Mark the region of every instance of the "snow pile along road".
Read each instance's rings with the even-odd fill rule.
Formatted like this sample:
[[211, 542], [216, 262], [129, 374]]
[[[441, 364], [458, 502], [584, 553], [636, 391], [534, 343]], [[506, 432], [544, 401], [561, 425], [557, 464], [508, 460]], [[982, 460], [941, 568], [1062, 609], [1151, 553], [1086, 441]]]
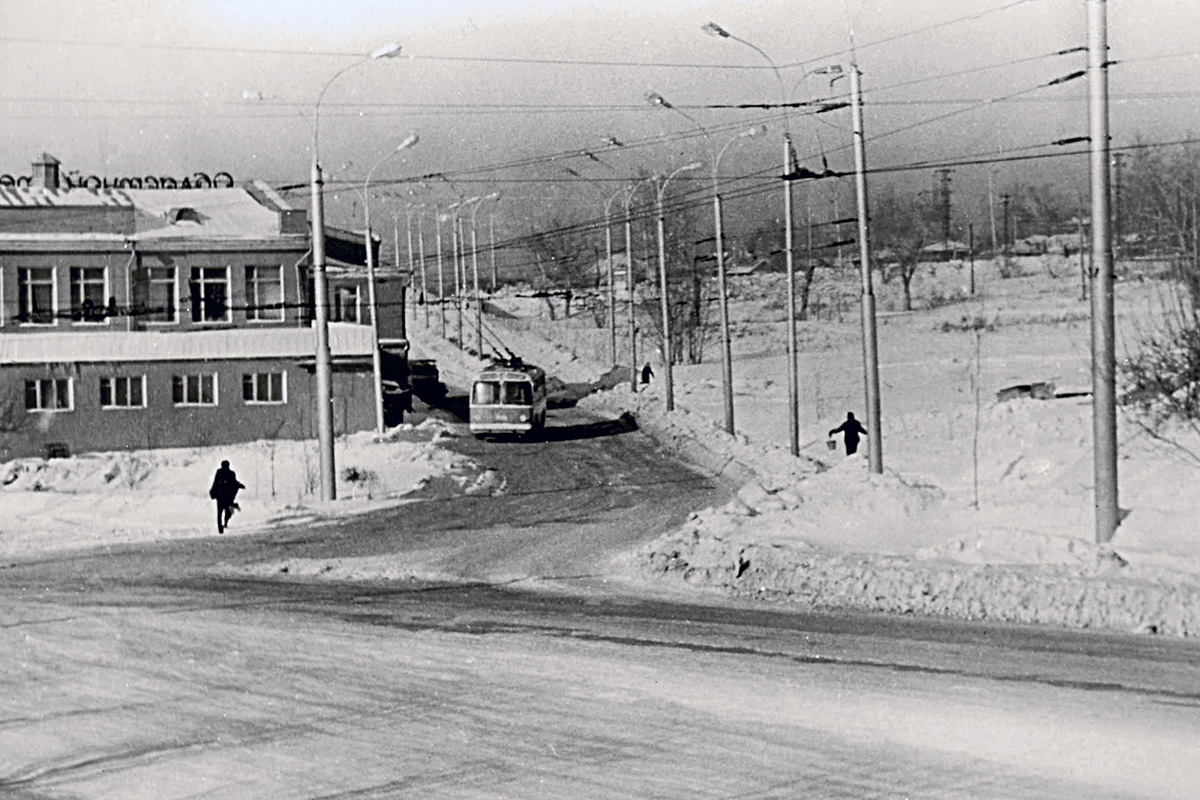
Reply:
[[64, 459], [20, 459], [0, 464], [0, 488], [6, 513], [0, 529], [0, 557], [23, 557], [50, 550], [215, 535], [215, 508], [207, 493], [219, 461], [228, 459], [245, 487], [237, 499], [242, 510], [234, 516], [227, 535], [236, 535], [317, 516], [354, 514], [400, 502], [400, 497], [433, 477], [464, 468], [463, 459], [436, 444], [447, 435], [446, 425], [431, 419], [419, 426], [400, 426], [383, 437], [361, 433], [336, 439], [339, 501], [332, 505], [319, 502], [319, 469], [315, 442], [276, 440], [207, 448], [184, 448], [87, 454]]
[[[1194, 469], [1181, 469], [1169, 446], [1135, 437], [1127, 447], [1127, 470], [1152, 469], [1155, 459], [1173, 460], [1174, 472], [1160, 469], [1151, 495], [1144, 496], [1137, 481], [1122, 501], [1134, 509], [1111, 545], [1099, 546], [1081, 538], [1091, 531], [1089, 463], [1080, 463], [1078, 431], [1090, 421], [1090, 405], [1022, 400], [989, 407], [982, 425], [989, 453], [979, 470], [981, 486], [977, 509], [969, 463], [956, 478], [937, 482], [927, 474], [917, 477], [886, 469], [882, 475], [870, 474], [862, 453], [848, 459], [840, 452], [796, 460], [782, 448], [746, 442], [687, 412], [663, 413], [656, 392], [636, 395], [617, 389], [586, 401], [602, 413], [634, 412], [642, 429], [667, 448], [709, 470], [745, 480], [734, 502], [695, 514], [683, 528], [646, 546], [624, 561], [647, 578], [680, 580], [694, 587], [823, 609], [855, 609], [1184, 635], [1200, 632], [1200, 570], [1195, 559], [1195, 507], [1179, 508], [1178, 498], [1190, 497]], [[1177, 508], [1169, 515], [1155, 500], [1172, 474]], [[910, 418], [903, 423], [918, 439], [935, 420]], [[901, 424], [884, 432], [893, 447], [903, 450]], [[1036, 441], [1037, 453], [1013, 450]]]

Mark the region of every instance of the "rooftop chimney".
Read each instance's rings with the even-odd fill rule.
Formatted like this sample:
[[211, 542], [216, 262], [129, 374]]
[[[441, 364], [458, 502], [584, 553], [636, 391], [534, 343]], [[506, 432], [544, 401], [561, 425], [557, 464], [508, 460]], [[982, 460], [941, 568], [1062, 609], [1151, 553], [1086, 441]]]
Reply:
[[31, 186], [58, 190], [60, 186], [60, 161], [47, 153], [43, 153], [33, 162]]

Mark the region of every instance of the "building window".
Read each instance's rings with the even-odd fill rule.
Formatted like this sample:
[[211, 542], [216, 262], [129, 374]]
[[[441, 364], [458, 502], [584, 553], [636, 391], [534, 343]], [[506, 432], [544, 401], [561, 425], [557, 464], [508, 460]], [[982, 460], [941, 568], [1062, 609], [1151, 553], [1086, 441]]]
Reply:
[[102, 267], [70, 267], [69, 273], [71, 319], [76, 322], [97, 323], [106, 322], [107, 289], [106, 269]]
[[205, 267], [190, 269], [190, 286], [192, 317], [192, 322], [228, 322], [230, 318], [228, 305], [229, 291], [228, 269], [224, 267]]
[[359, 309], [359, 295], [358, 286], [338, 286], [333, 293], [333, 312], [331, 321], [340, 322], [358, 323], [360, 318]]
[[168, 324], [177, 322], [177, 298], [176, 271], [174, 267], [147, 267], [138, 271], [134, 287], [134, 302], [139, 316], [149, 323]]
[[145, 376], [120, 376], [118, 377], [100, 377], [100, 404], [102, 408], [145, 408]]
[[256, 373], [243, 375], [243, 398], [246, 403], [258, 403], [281, 404], [286, 402], [286, 386], [285, 373]]
[[18, 320], [23, 323], [32, 324], [55, 324], [55, 290], [54, 267], [43, 268], [18, 268]]
[[283, 275], [281, 266], [246, 266], [247, 319], [255, 321], [276, 321], [284, 319], [283, 295]]
[[173, 401], [175, 405], [197, 406], [217, 406], [217, 376], [213, 374], [195, 374], [193, 375], [173, 376]]
[[73, 410], [73, 387], [71, 378], [25, 380], [25, 406], [28, 411], [68, 411]]

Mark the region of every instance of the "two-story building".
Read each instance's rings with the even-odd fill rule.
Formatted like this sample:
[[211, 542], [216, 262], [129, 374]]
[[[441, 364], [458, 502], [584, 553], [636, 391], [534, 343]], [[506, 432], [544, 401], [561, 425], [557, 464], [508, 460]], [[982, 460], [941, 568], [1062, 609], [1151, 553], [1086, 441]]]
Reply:
[[[45, 155], [34, 164], [32, 179], [0, 188], [0, 458], [117, 449], [212, 445], [263, 439], [316, 437], [315, 331], [311, 267], [311, 234], [305, 212], [292, 209], [265, 184], [182, 189], [63, 187], [57, 160]], [[364, 236], [328, 229], [331, 260], [329, 333], [333, 362], [333, 413], [336, 434], [375, 427], [372, 337], [361, 261], [365, 255]], [[407, 384], [403, 322], [403, 281], [393, 278], [379, 282], [378, 298], [385, 381], [392, 389]], [[404, 395], [389, 392], [389, 424], [397, 422]]]

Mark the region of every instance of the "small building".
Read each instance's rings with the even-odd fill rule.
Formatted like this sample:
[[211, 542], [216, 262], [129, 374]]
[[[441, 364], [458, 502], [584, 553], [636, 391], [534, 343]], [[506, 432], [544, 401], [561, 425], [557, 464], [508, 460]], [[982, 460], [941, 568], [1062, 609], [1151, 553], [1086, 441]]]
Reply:
[[[0, 187], [0, 458], [116, 449], [216, 445], [260, 438], [316, 438], [315, 331], [310, 229], [305, 211], [293, 209], [265, 184], [179, 189], [63, 187], [57, 160], [44, 154], [34, 165], [32, 179]], [[363, 236], [329, 229], [330, 255], [329, 283], [335, 434], [374, 428], [373, 341], [366, 304]], [[391, 387], [407, 387], [406, 344], [403, 323], [404, 280], [394, 275], [377, 286], [385, 380]], [[392, 392], [391, 422], [396, 422], [405, 398]]]
[[968, 244], [952, 239], [938, 241], [925, 246], [921, 249], [920, 260], [924, 262], [948, 262], [962, 259], [970, 256], [970, 248]]

